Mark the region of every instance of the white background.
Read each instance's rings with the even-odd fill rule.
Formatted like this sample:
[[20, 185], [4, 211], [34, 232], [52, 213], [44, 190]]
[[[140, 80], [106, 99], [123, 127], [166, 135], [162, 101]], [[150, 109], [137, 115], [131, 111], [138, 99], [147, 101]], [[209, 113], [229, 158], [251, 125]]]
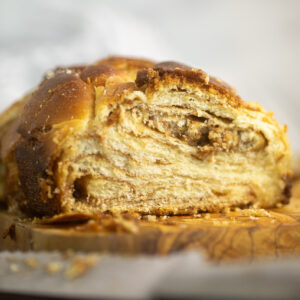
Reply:
[[280, 122], [288, 124], [292, 147], [295, 151], [300, 152], [300, 58], [300, 1], [284, 0], [279, 1], [273, 0], [255, 1], [235, 0], [203, 1], [187, 0], [181, 1], [157, 0], [145, 1], [137, 0], [99, 1], [87, 0], [83, 1], [75, 0], [0, 0], [0, 111], [37, 84], [46, 70], [58, 65], [89, 63], [111, 54], [118, 54], [151, 58], [157, 60], [177, 60], [202, 69], [213, 75], [221, 78], [236, 87], [241, 96], [247, 101], [257, 101], [264, 105], [266, 109], [273, 111]]

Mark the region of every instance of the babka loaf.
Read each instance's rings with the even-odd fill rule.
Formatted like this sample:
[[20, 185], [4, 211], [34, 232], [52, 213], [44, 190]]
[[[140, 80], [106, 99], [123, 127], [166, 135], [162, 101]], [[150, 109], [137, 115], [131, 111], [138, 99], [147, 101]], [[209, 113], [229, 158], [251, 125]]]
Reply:
[[56, 69], [47, 73], [38, 87], [2, 114], [0, 121], [1, 155], [1, 198], [11, 210], [19, 209], [31, 216], [52, 216], [58, 214], [79, 213], [92, 214], [101, 212], [120, 213], [126, 212], [163, 215], [174, 214], [193, 214], [200, 211], [214, 212], [233, 207], [271, 207], [279, 203], [287, 203], [290, 196], [290, 163], [291, 155], [285, 126], [279, 125], [270, 113], [265, 111], [258, 103], [245, 103], [229, 85], [218, 79], [210, 76], [201, 70], [173, 62], [154, 63], [150, 61], [117, 57], [111, 57], [87, 66], [76, 66]]

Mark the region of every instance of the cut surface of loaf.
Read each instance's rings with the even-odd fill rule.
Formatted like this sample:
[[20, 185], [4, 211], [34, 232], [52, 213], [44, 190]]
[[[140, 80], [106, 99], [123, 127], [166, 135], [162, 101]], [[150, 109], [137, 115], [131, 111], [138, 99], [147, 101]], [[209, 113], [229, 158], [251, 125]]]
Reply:
[[230, 86], [198, 69], [172, 62], [154, 63], [150, 61], [117, 57], [111, 57], [90, 65], [56, 69], [47, 73], [40, 85], [30, 94], [2, 114], [0, 124], [2, 169], [1, 196], [11, 210], [19, 209], [31, 216], [50, 216], [61, 213], [137, 212], [143, 214], [191, 214], [201, 211], [215, 212], [230, 207], [271, 207], [279, 203], [287, 203], [290, 196], [290, 150], [285, 127], [278, 124], [271, 113], [265, 112], [258, 103], [244, 103]]

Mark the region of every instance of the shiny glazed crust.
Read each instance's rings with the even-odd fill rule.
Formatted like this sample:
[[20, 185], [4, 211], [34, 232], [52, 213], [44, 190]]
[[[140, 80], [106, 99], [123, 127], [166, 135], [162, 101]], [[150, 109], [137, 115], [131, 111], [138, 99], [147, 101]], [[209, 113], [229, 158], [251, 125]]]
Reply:
[[3, 191], [2, 196], [11, 210], [19, 209], [31, 216], [50, 216], [61, 213], [132, 212], [158, 214], [188, 214], [200, 211], [218, 211], [227, 207], [248, 206], [270, 207], [280, 202], [287, 203], [290, 196], [290, 150], [284, 127], [280, 126], [270, 113], [265, 112], [258, 104], [244, 102], [229, 85], [218, 79], [211, 77], [201, 70], [173, 62], [155, 63], [151, 61], [118, 57], [111, 57], [90, 65], [56, 69], [47, 73], [40, 85], [30, 94], [2, 114], [0, 121], [1, 155], [5, 170], [2, 174]]

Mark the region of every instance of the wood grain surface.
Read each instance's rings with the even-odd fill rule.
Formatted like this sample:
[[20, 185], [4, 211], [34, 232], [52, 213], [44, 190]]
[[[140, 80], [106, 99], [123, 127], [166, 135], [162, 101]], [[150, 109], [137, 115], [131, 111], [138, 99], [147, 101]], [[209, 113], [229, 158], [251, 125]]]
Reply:
[[255, 213], [251, 210], [246, 210], [213, 214], [204, 214], [192, 217], [188, 216], [161, 218], [154, 220], [141, 220], [138, 233], [118, 232], [105, 232], [89, 230], [82, 231], [82, 225], [78, 224], [42, 225], [20, 220], [4, 211], [0, 211], [0, 250], [21, 250], [25, 251], [32, 250], [36, 251], [45, 250], [58, 250], [62, 251], [70, 249], [85, 251], [97, 251], [117, 254], [167, 254], [179, 251], [196, 248], [203, 252], [208, 259], [217, 262], [224, 262], [234, 259], [244, 259], [250, 261], [265, 259], [276, 259], [283, 256], [300, 255], [300, 180], [294, 184], [293, 197], [289, 205], [271, 210], [259, 210]]

